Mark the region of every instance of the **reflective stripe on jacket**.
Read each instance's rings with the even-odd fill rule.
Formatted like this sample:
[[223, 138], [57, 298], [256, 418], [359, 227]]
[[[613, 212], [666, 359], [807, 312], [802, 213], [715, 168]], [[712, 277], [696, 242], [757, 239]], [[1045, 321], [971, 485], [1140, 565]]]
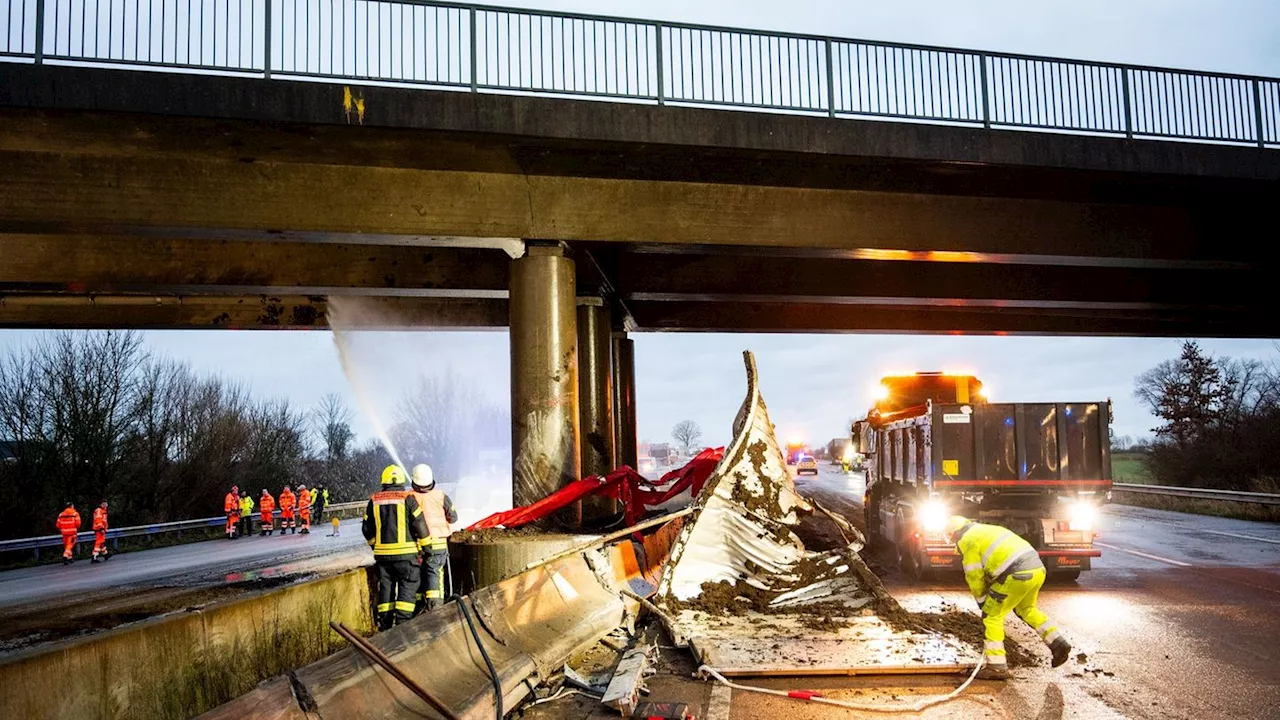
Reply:
[[1044, 567], [1035, 548], [1025, 540], [1012, 531], [999, 526], [974, 523], [965, 530], [957, 543], [957, 547], [961, 554], [966, 581], [975, 598], [985, 594], [990, 584], [1002, 582], [1010, 573]]
[[104, 531], [108, 529], [108, 511], [100, 507], [95, 510], [93, 518], [93, 525], [92, 529], [96, 531]]
[[63, 535], [78, 533], [81, 523], [81, 518], [77, 511], [72, 508], [66, 508], [58, 516], [56, 525], [58, 529]]
[[363, 535], [374, 550], [375, 559], [410, 559], [416, 562], [419, 549], [429, 544], [430, 535], [423, 517], [423, 512], [414, 496], [403, 490], [390, 490], [374, 493], [367, 504], [362, 526]]

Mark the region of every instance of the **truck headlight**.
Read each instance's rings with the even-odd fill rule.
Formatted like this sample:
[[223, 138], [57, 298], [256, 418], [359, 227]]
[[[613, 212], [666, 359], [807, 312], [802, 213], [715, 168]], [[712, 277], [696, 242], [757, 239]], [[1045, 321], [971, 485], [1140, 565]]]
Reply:
[[944, 531], [949, 514], [946, 504], [939, 500], [930, 500], [921, 507], [919, 513], [919, 524], [922, 530], [930, 534], [936, 534]]
[[1092, 529], [1097, 516], [1097, 507], [1092, 503], [1087, 501], [1079, 500], [1071, 505], [1069, 509], [1069, 524], [1068, 526], [1071, 531], [1088, 531]]

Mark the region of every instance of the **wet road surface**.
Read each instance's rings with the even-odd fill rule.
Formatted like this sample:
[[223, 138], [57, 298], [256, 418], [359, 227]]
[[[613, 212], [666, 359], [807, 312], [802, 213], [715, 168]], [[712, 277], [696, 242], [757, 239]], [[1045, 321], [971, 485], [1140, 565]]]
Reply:
[[[1048, 653], [1033, 632], [1012, 616], [1007, 625], [1009, 637], [1040, 656], [1041, 666], [1014, 669], [1015, 680], [1005, 683], [977, 681], [959, 699], [907, 717], [1035, 720], [1129, 718], [1280, 718], [1280, 586], [1280, 525], [1107, 505], [1098, 530], [1105, 554], [1077, 582], [1048, 584], [1039, 603], [1086, 658], [1057, 669], [1048, 668]], [[696, 717], [707, 720], [878, 718], [888, 715], [830, 708], [794, 700], [738, 691], [730, 692], [728, 704], [713, 703], [711, 685], [688, 677], [695, 669], [687, 651], [661, 649], [663, 671], [649, 681], [650, 699], [687, 703]], [[922, 697], [945, 695], [962, 682], [958, 676], [752, 679], [744, 683], [781, 690], [816, 689], [835, 699], [896, 706]], [[912, 584], [884, 558], [872, 558], [890, 591], [910, 610], [936, 610], [946, 601], [966, 609], [974, 605], [959, 574], [926, 584]], [[797, 478], [797, 488], [831, 509], [860, 516], [864, 477], [823, 466], [819, 475]], [[593, 700], [578, 697], [533, 708], [523, 717], [600, 719], [618, 716]]]
[[317, 525], [310, 534], [222, 539], [121, 554], [104, 563], [92, 564], [84, 558], [71, 565], [46, 565], [0, 572], [0, 652], [88, 631], [99, 630], [133, 620], [266, 587], [339, 572], [371, 563], [373, 557], [360, 533], [359, 519], [344, 520], [339, 537], [329, 537], [330, 524]]

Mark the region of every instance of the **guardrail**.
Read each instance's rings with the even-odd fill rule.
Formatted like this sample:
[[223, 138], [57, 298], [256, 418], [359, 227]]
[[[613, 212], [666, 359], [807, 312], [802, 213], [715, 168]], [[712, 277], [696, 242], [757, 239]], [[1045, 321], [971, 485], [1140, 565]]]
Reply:
[[[122, 538], [182, 532], [226, 525], [226, 516], [215, 517], [119, 528], [112, 528], [107, 531], [106, 538], [113, 542], [113, 547], [117, 546], [118, 540]], [[46, 547], [62, 548], [61, 535], [48, 535], [38, 537], [15, 539], [0, 541], [0, 553], [13, 551], [34, 550], [37, 560], [40, 555], [40, 549]], [[335, 503], [325, 506], [325, 512], [346, 510], [364, 507], [367, 501], [355, 501], [344, 503]], [[94, 542], [94, 531], [84, 531], [77, 534], [77, 542]]]
[[861, 117], [898, 118], [957, 124], [1270, 145], [1280, 144], [1280, 80], [1273, 78], [709, 26], [465, 4], [406, 0], [75, 0], [0, 0], [0, 55], [43, 62], [94, 63], [351, 81], [373, 81], [485, 91], [516, 92]]
[[1183, 497], [1267, 505], [1280, 505], [1280, 494], [1233, 491], [1195, 488], [1118, 483], [1112, 483], [1112, 490], [1142, 494]]

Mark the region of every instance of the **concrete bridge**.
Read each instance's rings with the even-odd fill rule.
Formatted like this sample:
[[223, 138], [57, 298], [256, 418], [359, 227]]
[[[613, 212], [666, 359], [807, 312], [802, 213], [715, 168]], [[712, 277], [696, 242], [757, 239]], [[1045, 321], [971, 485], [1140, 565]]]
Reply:
[[[628, 331], [943, 332], [1280, 337], [1268, 287], [1275, 265], [1267, 244], [1280, 178], [1280, 82], [1271, 79], [630, 20], [433, 3], [315, 3], [316, 27], [279, 3], [251, 3], [247, 16], [212, 13], [211, 30], [161, 17], [102, 3], [110, 32], [60, 13], [44, 0], [14, 0], [31, 11], [33, 28], [8, 16], [0, 70], [0, 327], [324, 328], [333, 296], [368, 297], [383, 327], [511, 328], [515, 431], [518, 503], [572, 478], [636, 460]], [[532, 437], [549, 424], [563, 429], [554, 448]]]

